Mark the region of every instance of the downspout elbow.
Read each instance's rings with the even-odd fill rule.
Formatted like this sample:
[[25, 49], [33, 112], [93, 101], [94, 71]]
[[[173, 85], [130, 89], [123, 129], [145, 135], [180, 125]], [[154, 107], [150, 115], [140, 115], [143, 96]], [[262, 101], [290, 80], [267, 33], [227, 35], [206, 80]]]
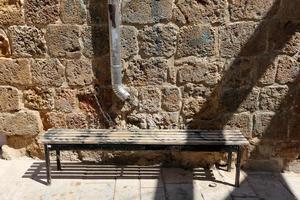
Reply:
[[109, 22], [110, 44], [110, 52], [111, 68], [111, 72], [112, 88], [117, 97], [121, 99], [123, 101], [128, 100], [130, 95], [128, 91], [127, 91], [122, 83], [122, 74], [121, 57], [120, 36], [120, 0], [108, 0], [108, 8]]
[[119, 65], [112, 65], [111, 69], [112, 83], [112, 88], [117, 97], [121, 99], [122, 101], [126, 101], [128, 99], [130, 95], [128, 91], [127, 91], [122, 83], [122, 67]]

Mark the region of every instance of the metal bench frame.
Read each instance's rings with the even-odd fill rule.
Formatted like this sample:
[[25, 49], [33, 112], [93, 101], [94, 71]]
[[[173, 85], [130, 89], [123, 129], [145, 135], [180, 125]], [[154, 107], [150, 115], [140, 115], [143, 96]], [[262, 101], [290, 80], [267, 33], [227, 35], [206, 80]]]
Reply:
[[196, 151], [201, 152], [199, 151], [214, 152], [228, 152], [227, 172], [231, 170], [232, 155], [233, 151], [237, 153], [236, 169], [235, 182], [235, 186], [239, 188], [240, 181], [241, 157], [243, 153], [243, 149], [241, 145], [173, 145], [165, 144], [155, 145], [151, 145], [131, 144], [133, 143], [125, 144], [62, 144], [56, 144], [58, 143], [53, 144], [49, 143], [44, 145], [45, 151], [46, 170], [47, 176], [47, 184], [50, 185], [51, 183], [51, 178], [50, 155], [50, 151], [56, 151], [57, 170], [62, 170], [60, 159], [60, 151], [67, 150], [102, 150], [125, 151], [138, 151], [136, 150], [151, 151], [173, 150], [182, 151]]

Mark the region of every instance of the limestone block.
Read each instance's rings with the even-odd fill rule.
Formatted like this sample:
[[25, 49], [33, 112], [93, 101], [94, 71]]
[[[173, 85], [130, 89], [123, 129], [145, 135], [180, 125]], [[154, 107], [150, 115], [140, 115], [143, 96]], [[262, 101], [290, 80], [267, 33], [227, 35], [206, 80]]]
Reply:
[[94, 79], [94, 76], [92, 67], [92, 63], [88, 60], [84, 60], [80, 59], [81, 60], [63, 60], [62, 63], [65, 67], [66, 69], [66, 77], [69, 85], [72, 86], [83, 86], [88, 85], [92, 83]]
[[94, 56], [102, 56], [109, 53], [109, 42], [108, 29], [105, 25], [105, 27], [97, 26], [83, 26], [81, 35], [84, 49], [83, 48], [83, 53], [86, 57], [91, 58]]
[[284, 103], [286, 96], [288, 92], [288, 87], [286, 86], [268, 86], [270, 87], [265, 87], [261, 89], [259, 100], [259, 108], [262, 110], [277, 111], [275, 110], [279, 109], [280, 105]]
[[[250, 138], [252, 137], [252, 117], [249, 113], [245, 112], [246, 113], [232, 114], [233, 115], [229, 114], [227, 116], [225, 115], [226, 122], [225, 129], [236, 129], [241, 131], [245, 137]], [[228, 118], [228, 122], [227, 120]]]
[[168, 87], [164, 87], [162, 90], [162, 107], [164, 110], [172, 112], [179, 111], [181, 107], [181, 97], [179, 88], [172, 86]]
[[216, 54], [215, 43], [216, 40], [214, 31], [208, 26], [202, 25], [194, 25], [190, 26], [182, 27], [178, 35], [178, 40], [177, 42], [178, 44], [176, 57], [196, 56], [203, 57], [212, 56]]
[[24, 24], [24, 17], [22, 11], [22, 2], [24, 1], [18, 0], [13, 0], [15, 1], [7, 0], [1, 0], [0, 3], [0, 25], [23, 24]]
[[47, 27], [46, 39], [49, 51], [52, 56], [57, 57], [77, 58], [81, 56], [80, 49], [81, 51], [79, 40], [80, 36], [79, 27], [74, 25], [51, 25]]
[[75, 112], [77, 113], [70, 113], [66, 115], [66, 117], [67, 127], [73, 129], [75, 128], [80, 129], [86, 128], [88, 127], [88, 123], [86, 117], [83, 113]]
[[299, 23], [296, 21], [287, 21], [279, 19], [277, 20], [272, 20], [267, 31], [269, 36], [268, 43], [269, 49], [268, 49], [271, 53], [275, 52], [277, 54], [279, 53], [292, 55], [296, 54], [299, 50], [300, 42], [300, 30]]
[[172, 17], [172, 0], [162, 0], [158, 1], [148, 0], [125, 0], [127, 1], [123, 1], [122, 9], [123, 15], [122, 13], [123, 21], [127, 23], [140, 24], [154, 23], [159, 22], [163, 20], [170, 20]]
[[44, 120], [44, 125], [46, 129], [55, 128], [66, 128], [67, 126], [65, 117], [64, 113], [56, 112], [48, 112], [42, 117], [44, 117], [43, 122]]
[[[248, 55], [246, 56], [261, 54], [265, 50], [266, 46], [266, 32], [265, 30], [259, 31], [261, 30], [256, 30], [257, 24], [253, 22], [244, 22], [240, 23], [231, 24], [220, 28], [220, 53], [222, 57], [233, 57], [239, 55]], [[261, 27], [265, 27], [262, 24]]]
[[161, 56], [170, 57], [175, 54], [176, 49], [177, 37], [178, 27], [172, 24], [166, 24], [168, 25], [161, 24], [157, 24], [152, 27], [145, 27], [140, 33], [139, 38], [141, 42], [140, 43], [140, 47], [141, 53], [147, 56]]
[[32, 61], [32, 69], [33, 83], [34, 85], [43, 86], [60, 86], [63, 84], [64, 80], [64, 68], [61, 64], [57, 59], [49, 58], [51, 59], [37, 59]]
[[[227, 60], [227, 62], [225, 65], [226, 72], [222, 79], [224, 84], [227, 87], [233, 88], [246, 87], [256, 84], [257, 80], [258, 69], [259, 70], [261, 70], [261, 74], [266, 72], [263, 71], [270, 66], [266, 66], [263, 62], [260, 63], [257, 59], [250, 57], [252, 58], [236, 58], [232, 60]], [[273, 83], [274, 81], [274, 76], [273, 78]]]
[[178, 76], [177, 74], [178, 82], [178, 83], [182, 84], [191, 83], [204, 83], [211, 86], [215, 85], [220, 79], [220, 75], [218, 71], [220, 66], [220, 62], [208, 62], [200, 60], [196, 60], [192, 62], [184, 62], [180, 65], [177, 65], [181, 67], [178, 71]]
[[57, 111], [66, 112], [72, 112], [75, 108], [77, 103], [76, 96], [76, 90], [65, 88], [58, 88], [57, 90], [56, 88], [55, 103], [55, 108]]
[[31, 84], [31, 80], [30, 63], [27, 59], [18, 59], [14, 60], [6, 59], [0, 59], [0, 75], [1, 73], [0, 80], [0, 84], [5, 85], [29, 85]]
[[278, 17], [282, 19], [289, 20], [299, 20], [300, 18], [300, 11], [299, 9], [300, 5], [300, 1], [298, 0], [289, 1], [291, 0], [284, 0], [286, 1], [282, 1], [281, 4], [278, 14]]
[[85, 6], [83, 0], [75, 0], [69, 1], [71, 0], [62, 0], [60, 4], [61, 14], [61, 19], [63, 23], [70, 24], [83, 24], [86, 20], [87, 15]]
[[27, 24], [39, 24], [44, 25], [52, 23], [54, 23], [58, 20], [59, 16], [59, 0], [45, 0], [41, 1], [37, 0], [26, 0], [24, 6], [25, 19]]
[[282, 84], [293, 83], [299, 77], [300, 73], [300, 58], [298, 61], [290, 57], [286, 56], [281, 56], [278, 58], [277, 69], [276, 82]]
[[26, 154], [26, 149], [24, 148], [18, 149], [12, 148], [7, 145], [4, 145], [1, 147], [2, 151], [2, 155], [3, 159], [8, 160], [12, 160], [20, 158], [25, 156]]
[[148, 88], [144, 88], [139, 91], [139, 98], [140, 102], [139, 107], [140, 111], [144, 112], [155, 112], [160, 111], [161, 105], [161, 92], [158, 88], [150, 87], [146, 87]]
[[4, 30], [0, 28], [0, 57], [9, 57], [11, 55], [10, 42], [5, 31]]
[[270, 128], [272, 119], [275, 115], [275, 113], [273, 112], [256, 112], [254, 116], [254, 131], [253, 129], [254, 136], [261, 137], [261, 136], [265, 136], [267, 131], [269, 131], [268, 129]]
[[201, 97], [188, 97], [183, 99], [182, 112], [183, 115], [188, 118], [191, 117], [193, 118], [201, 112], [205, 105], [207, 101], [205, 98]]
[[0, 113], [0, 132], [5, 135], [11, 136], [16, 135], [35, 135], [39, 134], [42, 130], [42, 124], [39, 113], [35, 111], [18, 111], [20, 112], [12, 113]]
[[198, 84], [188, 83], [181, 87], [181, 89], [183, 98], [192, 97], [196, 97], [200, 96], [205, 98], [206, 97], [210, 97], [211, 95], [212, 89], [203, 85], [204, 84]]
[[126, 59], [132, 56], [133, 56], [137, 55], [139, 50], [138, 47], [138, 40], [137, 42], [138, 34], [138, 30], [133, 26], [122, 26], [121, 29], [121, 57], [124, 59]]
[[147, 117], [146, 119], [148, 126], [149, 129], [158, 129], [156, 128], [163, 129], [171, 129], [178, 128], [179, 114], [178, 112], [162, 112], [158, 113], [154, 113], [151, 117]]
[[180, 26], [182, 26], [187, 23], [185, 17], [181, 11], [178, 7], [175, 7], [173, 10], [173, 16], [172, 18], [175, 23]]
[[45, 56], [46, 52], [46, 43], [44, 37], [44, 33], [40, 30], [37, 28], [33, 26], [12, 26], [8, 28], [12, 44], [11, 43], [13, 52], [12, 53], [14, 57], [41, 57]]
[[24, 101], [25, 108], [26, 107], [31, 109], [40, 110], [50, 110], [54, 108], [54, 90], [50, 88], [43, 88], [37, 87], [35, 88], [23, 91]]
[[88, 23], [91, 24], [106, 24], [108, 21], [107, 9], [107, 5], [105, 2], [97, 0], [85, 0], [86, 3], [87, 1], [88, 7]]
[[127, 82], [131, 85], [138, 86], [155, 85], [159, 85], [167, 81], [167, 71], [168, 69], [167, 60], [160, 58], [141, 59], [137, 58], [138, 59], [134, 59], [129, 63], [125, 73], [126, 73], [126, 78]]
[[202, 1], [194, 0], [177, 0], [176, 4], [180, 10], [181, 10], [188, 22], [193, 24], [204, 23], [210, 23], [217, 24], [224, 23], [227, 17], [226, 4], [228, 3], [224, 0], [213, 1], [207, 0]]
[[278, 3], [276, 3], [276, 0], [263, 0], [265, 1], [257, 0], [248, 1], [246, 0], [230, 0], [229, 3], [230, 18], [235, 21], [246, 20], [257, 20], [262, 19], [269, 16], [273, 16], [276, 12], [278, 8]]
[[21, 95], [17, 88], [6, 86], [1, 86], [0, 89], [0, 112], [15, 111], [20, 110], [20, 103]]
[[259, 88], [253, 87], [255, 88], [224, 88], [222, 92], [221, 93], [220, 100], [220, 104], [229, 112], [243, 112], [248, 111], [253, 112], [257, 110], [258, 108]]

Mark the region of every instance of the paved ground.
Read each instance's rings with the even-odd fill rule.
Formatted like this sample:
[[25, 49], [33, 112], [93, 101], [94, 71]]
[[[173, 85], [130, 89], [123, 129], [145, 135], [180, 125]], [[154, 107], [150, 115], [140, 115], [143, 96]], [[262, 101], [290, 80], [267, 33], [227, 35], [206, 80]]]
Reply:
[[244, 199], [249, 200], [268, 199], [273, 200], [296, 199], [300, 199], [300, 174], [289, 173], [277, 174], [258, 172], [242, 172], [241, 179], [242, 183], [240, 188], [236, 188], [232, 186], [234, 178], [234, 171], [229, 173], [222, 170], [211, 170], [195, 169], [191, 172], [176, 168], [144, 167], [129, 166], [123, 167], [96, 165], [92, 163], [88, 164], [74, 163], [63, 163], [63, 172], [53, 171], [53, 180], [51, 186], [45, 186], [45, 170], [43, 162], [29, 159], [21, 159], [23, 160], [5, 161], [0, 159], [0, 200], [33, 200], [37, 199], [48, 200], [80, 200], [84, 199], [91, 200], [95, 199], [104, 200], [162, 200], [166, 199], [171, 200], [223, 200], [227, 199], [236, 200]]

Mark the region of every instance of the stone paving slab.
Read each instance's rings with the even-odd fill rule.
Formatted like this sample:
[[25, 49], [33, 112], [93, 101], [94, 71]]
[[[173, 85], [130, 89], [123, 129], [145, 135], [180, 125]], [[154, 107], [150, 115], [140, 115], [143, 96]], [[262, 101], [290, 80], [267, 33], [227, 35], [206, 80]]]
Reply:
[[[83, 163], [63, 163], [63, 172], [54, 171], [55, 176], [52, 180], [52, 186], [45, 186], [45, 169], [43, 161], [39, 161], [30, 159], [23, 159], [10, 161], [0, 160], [0, 200], [62, 200], [92, 200], [96, 199], [107, 200], [243, 200], [254, 200], [263, 199], [268, 200], [285, 199], [289, 200], [300, 199], [300, 174], [288, 173], [277, 174], [262, 172], [242, 172], [241, 177], [241, 187], [237, 188], [233, 186], [235, 173], [233, 168], [232, 173], [221, 169], [205, 170], [201, 168], [190, 170], [186, 170], [178, 168], [143, 167], [133, 166], [118, 167], [113, 165], [109, 166], [96, 164], [86, 165]], [[55, 170], [55, 164], [52, 169]]]

